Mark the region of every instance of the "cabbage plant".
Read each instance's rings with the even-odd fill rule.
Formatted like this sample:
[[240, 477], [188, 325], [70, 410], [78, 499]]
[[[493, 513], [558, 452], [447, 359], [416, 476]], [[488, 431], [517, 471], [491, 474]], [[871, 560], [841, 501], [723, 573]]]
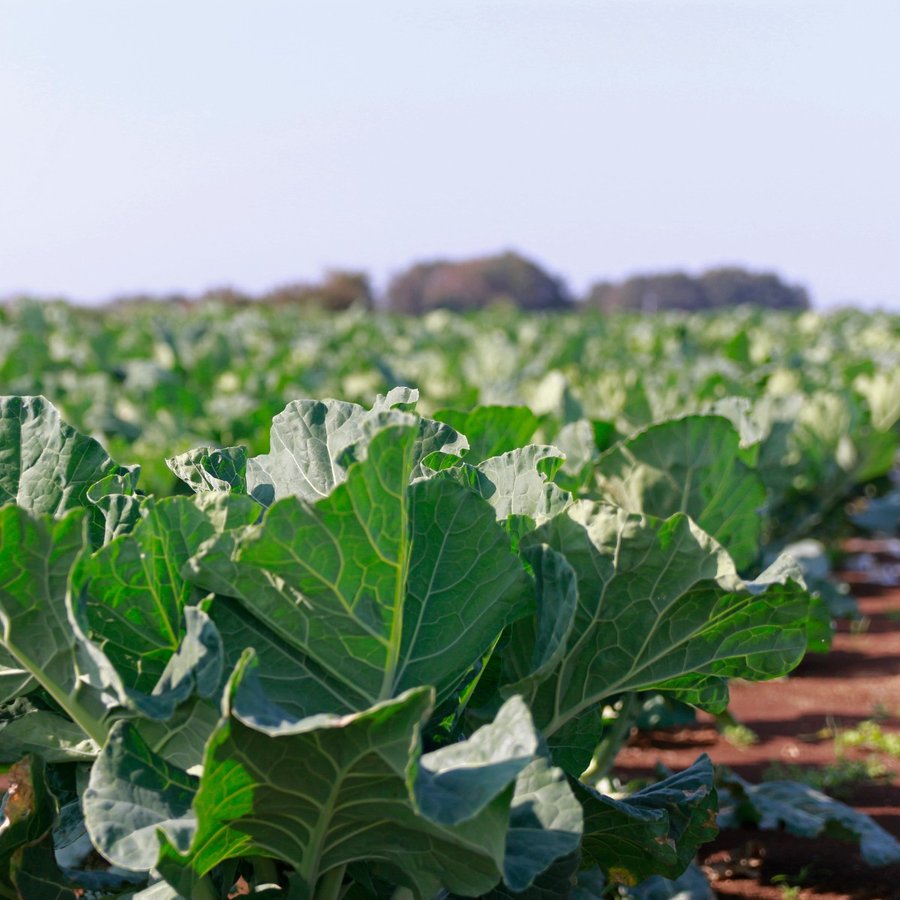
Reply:
[[714, 712], [727, 706], [729, 677], [757, 680], [781, 676], [798, 663], [808, 643], [810, 599], [793, 564], [783, 557], [751, 581], [740, 575], [726, 544], [750, 560], [758, 486], [718, 418], [705, 424], [733, 460], [714, 460], [727, 484], [696, 519], [685, 508], [656, 514], [637, 503], [627, 446], [604, 476], [609, 494], [576, 501], [555, 479], [566, 458], [553, 444], [519, 444], [510, 425], [528, 416], [499, 409], [450, 423], [416, 414], [417, 391], [399, 387], [367, 407], [340, 401], [295, 400], [273, 420], [269, 453], [251, 457], [243, 447], [194, 449], [167, 461], [190, 495], [142, 496], [135, 469], [114, 464], [99, 444], [69, 427], [43, 397], [0, 399], [0, 749], [8, 786], [0, 838], [0, 898], [68, 897], [77, 888], [95, 897], [224, 898], [246, 891], [290, 898], [586, 897], [597, 883], [632, 886], [654, 876], [676, 878], [715, 831], [716, 795], [709, 759], [626, 797], [607, 797], [585, 774], [599, 745], [623, 741], [612, 712], [640, 692], [655, 691]]

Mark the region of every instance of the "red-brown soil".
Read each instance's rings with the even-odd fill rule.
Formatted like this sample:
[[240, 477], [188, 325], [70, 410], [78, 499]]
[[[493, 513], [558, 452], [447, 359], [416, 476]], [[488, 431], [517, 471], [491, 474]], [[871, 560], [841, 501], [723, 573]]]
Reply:
[[[624, 780], [651, 776], [658, 761], [676, 771], [689, 765], [702, 752], [755, 783], [772, 764], [820, 767], [836, 761], [833, 731], [851, 728], [866, 720], [877, 719], [884, 732], [900, 732], [900, 589], [867, 583], [868, 576], [848, 572], [844, 578], [850, 583], [865, 618], [860, 629], [841, 622], [829, 654], [809, 656], [789, 678], [761, 684], [733, 683], [731, 713], [758, 736], [758, 743], [742, 749], [725, 742], [710, 716], [700, 713], [696, 724], [672, 730], [636, 734], [618, 755], [614, 773]], [[816, 898], [866, 900], [900, 900], [900, 865], [871, 868], [861, 858], [854, 845], [833, 840], [797, 838], [783, 832], [729, 829], [701, 850], [700, 861], [718, 896], [775, 900]], [[889, 769], [893, 778], [852, 788], [839, 798], [870, 816], [900, 840], [900, 760], [879, 753], [875, 758]], [[844, 753], [848, 759], [862, 759], [872, 755], [870, 751], [851, 750]], [[796, 893], [782, 884], [798, 886]]]

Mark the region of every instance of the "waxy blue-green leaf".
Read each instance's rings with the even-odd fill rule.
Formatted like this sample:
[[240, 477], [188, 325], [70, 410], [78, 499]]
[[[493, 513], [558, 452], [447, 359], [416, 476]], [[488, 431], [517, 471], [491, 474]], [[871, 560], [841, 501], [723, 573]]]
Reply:
[[48, 513], [58, 517], [75, 508], [86, 507], [91, 510], [92, 542], [102, 544], [109, 514], [98, 496], [94, 503], [88, 496], [91, 486], [113, 474], [133, 483], [139, 469], [122, 467], [113, 461], [97, 441], [80, 433], [62, 420], [57, 409], [42, 396], [0, 396], [0, 505], [11, 503], [34, 513]]
[[272, 422], [269, 454], [250, 458], [247, 463], [247, 489], [264, 507], [289, 496], [315, 501], [330, 494], [334, 487], [344, 481], [348, 466], [364, 457], [366, 444], [373, 434], [387, 425], [416, 425], [418, 429], [411, 474], [417, 474], [422, 459], [434, 452], [459, 454], [467, 447], [466, 441], [449, 426], [433, 420], [418, 418], [394, 407], [412, 407], [418, 398], [418, 390], [396, 387], [385, 396], [379, 396], [371, 410], [356, 404], [335, 400], [301, 400], [290, 403]]
[[96, 755], [98, 748], [94, 741], [87, 737], [79, 726], [69, 719], [47, 710], [31, 708], [23, 714], [0, 723], [0, 763], [12, 762], [28, 753], [37, 753], [47, 763], [68, 762], [91, 762]]
[[0, 639], [7, 654], [35, 679], [93, 740], [102, 742], [106, 734], [100, 720], [115, 701], [102, 690], [88, 685], [82, 677], [91, 662], [82, 637], [74, 628], [66, 600], [69, 571], [86, 544], [85, 514], [75, 509], [59, 519], [44, 517], [34, 518], [29, 512], [16, 506], [0, 508]]
[[297, 720], [268, 702], [253, 674], [251, 653], [236, 670], [226, 694], [225, 717], [209, 741], [200, 787], [193, 804], [198, 826], [190, 842], [186, 832], [166, 841], [157, 869], [186, 896], [201, 877], [224, 859], [257, 854], [271, 855], [295, 867], [301, 897], [311, 897], [322, 878], [350, 862], [376, 860], [400, 870], [407, 886], [430, 897], [442, 887], [471, 896], [487, 891], [501, 879], [515, 778], [534, 760], [539, 741], [525, 706], [514, 698], [501, 710], [495, 722], [476, 733], [470, 740], [420, 757], [420, 732], [433, 708], [433, 690], [418, 687], [360, 713], [345, 716], [319, 715]]
[[[515, 890], [502, 883], [484, 896], [484, 900], [564, 900], [574, 896], [573, 892], [578, 881], [581, 862], [580, 849], [568, 855], [557, 859], [526, 888], [522, 890]], [[590, 900], [596, 900], [601, 894], [590, 894]], [[459, 900], [454, 896], [452, 900]]]
[[670, 879], [659, 876], [653, 876], [643, 881], [638, 885], [627, 890], [627, 900], [716, 900], [716, 896], [704, 872], [695, 862], [691, 862], [680, 876]]
[[155, 865], [159, 852], [158, 830], [162, 830], [178, 845], [189, 843], [196, 827], [192, 805], [200, 780], [166, 761], [150, 748], [133, 725], [120, 721], [115, 724], [91, 771], [89, 784], [82, 796], [85, 823], [95, 847], [112, 863], [135, 871], [148, 870]]
[[[529, 582], [490, 506], [472, 491], [444, 478], [410, 481], [420, 442], [420, 428], [416, 422], [384, 428], [369, 441], [367, 458], [349, 468], [347, 480], [314, 505], [291, 497], [274, 504], [261, 524], [236, 537], [228, 535], [209, 545], [191, 562], [192, 577], [205, 589], [240, 599], [247, 611], [310, 661], [300, 677], [321, 679], [322, 687], [310, 696], [306, 713], [324, 711], [315, 698], [336, 693], [345, 707], [362, 709], [417, 685], [434, 684], [442, 701], [468, 670], [489, 649], [504, 626], [528, 611]], [[340, 709], [331, 701], [325, 710]]]
[[503, 885], [511, 891], [524, 891], [543, 875], [558, 878], [559, 874], [558, 865], [578, 854], [584, 828], [584, 816], [581, 804], [573, 793], [563, 770], [552, 765], [546, 756], [538, 756], [518, 775], [512, 804], [504, 865]]
[[[184, 703], [215, 703], [222, 685], [223, 653], [218, 631], [201, 609], [187, 606], [178, 625], [179, 641], [150, 689], [140, 689], [126, 683], [131, 670], [122, 671], [88, 635], [90, 628], [82, 601], [69, 590], [72, 570], [87, 551], [84, 512], [73, 511], [59, 520], [44, 516], [35, 518], [20, 508], [11, 506], [0, 509], [0, 634], [5, 652], [42, 687], [90, 741], [75, 742], [69, 728], [48, 736], [44, 751], [51, 756], [92, 754], [105, 740], [113, 717], [136, 717], [143, 720], [167, 721], [176, 715], [190, 723], [191, 746], [184, 743], [188, 733], [178, 732], [178, 741], [167, 733], [156, 738], [181, 758], [196, 762], [206, 736], [198, 733], [199, 722], [207, 722], [206, 734], [211, 730], [213, 716], [178, 709]], [[40, 750], [41, 723], [26, 722], [12, 727], [12, 737]]]
[[573, 789], [583, 805], [585, 818], [585, 835], [582, 845], [583, 865], [598, 864], [612, 883], [633, 886], [656, 874], [675, 879], [683, 872], [701, 845], [713, 839], [717, 833], [716, 817], [717, 801], [712, 763], [705, 753], [689, 768], [618, 801], [598, 793], [580, 782], [573, 782]]
[[900, 842], [870, 817], [806, 785], [791, 781], [775, 781], [753, 785], [734, 773], [724, 775], [720, 789], [721, 805], [719, 824], [724, 828], [751, 824], [763, 830], [784, 829], [792, 834], [811, 838], [825, 836], [858, 841], [863, 858], [872, 866], [900, 864]]
[[56, 408], [43, 397], [0, 396], [0, 504], [13, 503], [35, 513], [48, 513], [58, 516], [73, 508], [88, 505], [86, 495], [91, 485], [108, 475], [119, 471], [119, 467], [96, 441], [80, 433], [62, 420]]
[[206, 447], [197, 448], [167, 459], [166, 464], [171, 471], [197, 493], [214, 492], [231, 492], [239, 494], [247, 493], [246, 469], [247, 465], [247, 451], [245, 447], [212, 448]]
[[98, 510], [103, 520], [103, 535], [94, 535], [96, 544], [103, 545], [121, 535], [129, 533], [139, 519], [142, 505], [145, 498], [137, 490], [137, 483], [140, 472], [139, 467], [134, 467], [129, 471], [110, 474], [93, 484], [88, 490], [86, 496], [95, 509], [93, 516], [94, 520]]
[[[686, 515], [678, 514], [665, 520], [629, 513], [617, 507], [581, 501], [525, 539], [531, 547], [544, 543], [565, 557], [577, 576], [577, 607], [563, 654], [556, 649], [551, 673], [542, 667], [542, 648], [537, 646], [538, 630], [513, 629], [513, 636], [525, 644], [506, 655], [507, 693], [523, 693], [550, 741], [567, 723], [611, 697], [629, 691], [657, 689], [670, 691], [685, 701], [719, 710], [727, 701], [727, 677], [762, 680], [782, 675], [799, 662], [805, 647], [810, 596], [794, 579], [800, 577], [791, 561], [779, 560], [755, 583], [739, 579], [730, 556]], [[558, 590], [538, 590], [539, 603], [561, 604]], [[555, 612], [538, 612], [537, 622], [551, 621]]]
[[174, 497], [159, 501], [146, 500], [141, 518], [130, 534], [118, 537], [90, 556], [80, 559], [72, 574], [72, 587], [84, 609], [93, 639], [119, 671], [127, 687], [144, 692], [151, 692], [184, 637], [183, 611], [188, 604], [198, 602], [202, 596], [194, 585], [182, 577], [181, 570], [203, 542], [224, 530], [248, 524], [256, 518], [258, 507], [247, 497], [214, 496], [207, 501], [185, 497]]
[[[228, 596], [218, 596], [210, 609], [210, 615], [222, 636], [226, 671], [232, 671], [239, 661], [246, 647], [253, 647], [257, 653], [257, 666], [255, 673], [269, 699], [288, 713], [300, 719], [311, 711], [353, 712], [356, 707], [351, 704], [347, 692], [307, 655], [288, 642], [239, 601]], [[362, 704], [363, 698], [354, 695], [357, 702]]]
[[498, 520], [504, 521], [512, 516], [524, 517], [534, 522], [541, 522], [561, 512], [571, 501], [571, 495], [557, 486], [552, 480], [562, 461], [562, 454], [555, 447], [533, 445], [513, 450], [496, 457], [489, 458], [473, 466], [464, 461], [445, 471], [442, 477], [450, 477], [472, 488], [495, 509]]
[[741, 461], [740, 435], [728, 420], [719, 416], [688, 416], [653, 425], [621, 442], [601, 456], [596, 465], [596, 482], [601, 496], [631, 512], [642, 512], [664, 519], [678, 512], [686, 513], [730, 552], [738, 568], [744, 568], [758, 556], [765, 490], [760, 476]]

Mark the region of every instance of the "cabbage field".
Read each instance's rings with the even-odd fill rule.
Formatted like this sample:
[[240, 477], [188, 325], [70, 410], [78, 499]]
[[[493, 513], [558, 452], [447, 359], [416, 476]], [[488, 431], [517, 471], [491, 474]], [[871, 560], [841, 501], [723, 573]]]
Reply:
[[[787, 675], [807, 652], [827, 652], [834, 619], [853, 614], [853, 599], [825, 574], [802, 568], [795, 546], [802, 539], [836, 540], [889, 491], [900, 439], [900, 316], [856, 312], [786, 314], [743, 309], [707, 316], [530, 316], [505, 310], [465, 316], [435, 311], [420, 319], [350, 311], [330, 316], [291, 307], [133, 304], [98, 310], [22, 301], [0, 309], [0, 752], [7, 791], [0, 834], [0, 898], [226, 898], [246, 894], [316, 899], [669, 897], [699, 848], [715, 835], [719, 796], [708, 757], [629, 794], [614, 793], [605, 775], [640, 711], [660, 698], [715, 712], [728, 709], [728, 679], [765, 680]], [[843, 828], [875, 863], [900, 862], [900, 846], [873, 823], [844, 819]]]

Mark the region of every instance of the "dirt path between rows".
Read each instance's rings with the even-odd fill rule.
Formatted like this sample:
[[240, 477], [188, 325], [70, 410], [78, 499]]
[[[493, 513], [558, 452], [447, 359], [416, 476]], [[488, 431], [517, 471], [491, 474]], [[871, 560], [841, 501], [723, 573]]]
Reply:
[[[822, 767], [835, 762], [834, 729], [851, 729], [863, 721], [877, 719], [883, 731], [900, 733], [900, 589], [867, 584], [864, 575], [846, 574], [865, 618], [862, 630], [841, 622], [830, 654], [809, 656], [789, 678], [761, 684], [733, 683], [731, 712], [757, 735], [758, 743], [742, 748], [731, 745], [718, 733], [710, 716], [701, 713], [695, 725], [635, 735], [616, 760], [615, 773], [623, 779], [651, 776], [658, 761], [673, 770], [684, 769], [702, 752], [751, 781], [758, 782], [774, 764]], [[841, 900], [900, 900], [900, 865], [872, 868], [863, 861], [854, 845], [833, 840], [797, 838], [779, 831], [723, 830], [716, 841], [701, 850], [700, 861], [718, 897], [750, 897], [762, 900]], [[840, 799], [870, 816], [900, 840], [900, 760], [878, 753], [874, 758], [889, 770], [887, 778], [850, 788]], [[849, 750], [844, 754], [847, 759], [872, 759], [872, 752]]]

